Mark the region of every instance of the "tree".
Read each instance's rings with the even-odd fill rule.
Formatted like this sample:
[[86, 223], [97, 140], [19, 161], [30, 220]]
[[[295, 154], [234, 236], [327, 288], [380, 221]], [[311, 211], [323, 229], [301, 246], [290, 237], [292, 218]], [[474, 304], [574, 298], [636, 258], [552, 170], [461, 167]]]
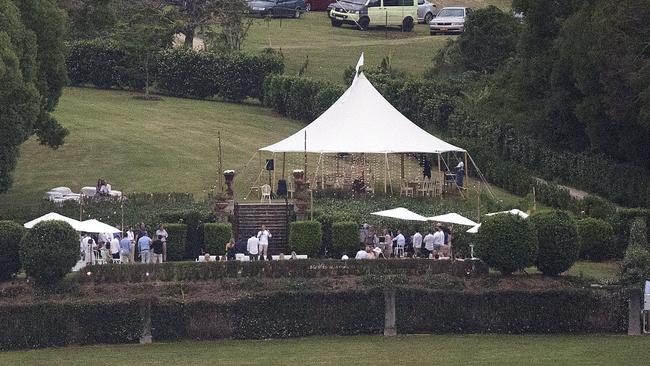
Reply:
[[65, 13], [50, 0], [0, 0], [0, 192], [5, 192], [11, 185], [11, 173], [15, 167], [19, 154], [19, 146], [31, 136], [36, 134], [41, 144], [56, 148], [62, 144], [68, 132], [49, 113], [54, 110], [67, 79], [65, 64], [65, 49], [63, 41], [66, 27]]
[[145, 85], [145, 98], [149, 98], [151, 75], [155, 69], [154, 64], [157, 56], [162, 49], [171, 45], [173, 40], [174, 32], [174, 26], [166, 19], [164, 10], [148, 6], [142, 6], [138, 10], [128, 22], [120, 24], [116, 37], [124, 46], [129, 56], [144, 73]]
[[494, 72], [504, 61], [511, 57], [515, 50], [518, 30], [516, 19], [510, 14], [502, 11], [493, 5], [477, 10], [468, 18], [464, 32], [459, 36], [458, 43], [461, 61], [466, 69], [486, 73]]

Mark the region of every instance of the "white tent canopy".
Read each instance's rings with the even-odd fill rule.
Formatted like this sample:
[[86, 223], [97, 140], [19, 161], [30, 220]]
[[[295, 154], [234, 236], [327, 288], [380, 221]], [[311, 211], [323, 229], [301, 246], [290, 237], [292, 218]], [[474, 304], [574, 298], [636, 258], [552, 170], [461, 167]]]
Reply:
[[341, 153], [422, 153], [465, 152], [465, 150], [444, 141], [430, 134], [409, 120], [395, 108], [376, 90], [362, 72], [354, 80], [352, 84], [334, 104], [313, 122], [298, 132], [279, 142], [260, 149], [261, 151], [278, 152]]
[[387, 210], [371, 213], [373, 215], [392, 218], [404, 220], [417, 221], [426, 221], [425, 217], [418, 214], [407, 209], [402, 207], [398, 207], [398, 208]]
[[427, 218], [427, 220], [440, 222], [445, 223], [462, 225], [469, 226], [476, 226], [477, 223], [456, 213], [447, 213], [449, 214], [440, 215]]
[[37, 224], [44, 221], [62, 221], [66, 222], [72, 226], [76, 231], [81, 231], [80, 228], [81, 222], [77, 220], [59, 214], [57, 213], [51, 212], [40, 217], [30, 221], [24, 224], [24, 227], [30, 229], [34, 227]]
[[[528, 214], [518, 209], [512, 209], [512, 210], [489, 213], [485, 215], [488, 216], [493, 216], [499, 214], [509, 214], [516, 215], [524, 219], [526, 219], [530, 216]], [[478, 233], [479, 230], [482, 224], [478, 224], [466, 231], [468, 233]]]
[[80, 229], [79, 231], [91, 233], [108, 233], [112, 234], [121, 232], [121, 230], [107, 224], [101, 222], [95, 219], [89, 219], [91, 220], [86, 220], [80, 223]]

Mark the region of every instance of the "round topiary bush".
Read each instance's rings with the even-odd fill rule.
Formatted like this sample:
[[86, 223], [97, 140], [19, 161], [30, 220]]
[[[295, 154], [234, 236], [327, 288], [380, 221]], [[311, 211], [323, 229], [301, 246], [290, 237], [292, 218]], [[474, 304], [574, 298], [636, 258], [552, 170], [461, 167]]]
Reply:
[[26, 230], [22, 225], [12, 221], [0, 221], [0, 280], [6, 280], [12, 278], [12, 276], [20, 270], [21, 265], [19, 252], [20, 242]]
[[233, 237], [231, 224], [221, 223], [206, 223], [204, 226], [204, 250], [211, 255], [221, 255], [225, 254], [225, 244]]
[[501, 214], [488, 217], [482, 224], [475, 241], [475, 254], [489, 265], [504, 274], [510, 274], [516, 271], [521, 270], [532, 265], [536, 257], [537, 251], [537, 237], [535, 229], [530, 222], [515, 215], [505, 214]]
[[335, 222], [332, 226], [332, 254], [336, 257], [341, 257], [344, 253], [352, 257], [358, 251], [360, 246], [359, 239], [359, 232], [358, 225], [354, 222], [345, 221], [347, 222]]
[[592, 218], [587, 218], [582, 220], [577, 221], [576, 225], [578, 237], [578, 243], [580, 255], [580, 258], [596, 261], [600, 261], [606, 258], [611, 248], [614, 238], [614, 232], [612, 226], [607, 222], [603, 220]]
[[312, 258], [317, 257], [319, 254], [322, 242], [322, 226], [320, 222], [316, 221], [299, 221], [290, 223], [289, 243], [292, 250], [299, 254], [305, 254]]
[[80, 252], [79, 245], [79, 235], [69, 224], [61, 221], [46, 221], [36, 225], [23, 236], [20, 245], [20, 257], [22, 265], [28, 276], [33, 277], [39, 286], [44, 286], [54, 284], [61, 280], [71, 269], [79, 259]]
[[544, 274], [555, 276], [567, 270], [574, 264], [578, 257], [579, 250], [576, 223], [566, 212], [555, 210], [533, 214], [528, 219], [536, 229], [538, 237], [538, 253], [536, 261], [537, 268]]

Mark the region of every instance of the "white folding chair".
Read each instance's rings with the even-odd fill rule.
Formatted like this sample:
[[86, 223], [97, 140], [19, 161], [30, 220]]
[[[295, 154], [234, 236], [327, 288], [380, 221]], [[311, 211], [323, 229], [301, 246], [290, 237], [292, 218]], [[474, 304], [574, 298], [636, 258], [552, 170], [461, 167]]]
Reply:
[[409, 196], [413, 197], [413, 187], [408, 186], [408, 183], [405, 181], [407, 180], [402, 180], [400, 186], [400, 193], [401, 197], [403, 195], [408, 197]]
[[288, 198], [293, 198], [293, 196], [295, 192], [295, 187], [293, 181], [288, 181], [287, 184], [287, 192]]
[[267, 197], [270, 205], [271, 202], [271, 187], [267, 184], [261, 186], [261, 202], [263, 202]]

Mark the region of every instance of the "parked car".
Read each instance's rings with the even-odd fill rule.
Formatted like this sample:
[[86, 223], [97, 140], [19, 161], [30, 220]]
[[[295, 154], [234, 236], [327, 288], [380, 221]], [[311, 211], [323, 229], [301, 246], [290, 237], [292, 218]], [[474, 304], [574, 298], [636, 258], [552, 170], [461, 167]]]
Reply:
[[434, 19], [429, 22], [430, 34], [434, 35], [438, 33], [463, 33], [465, 22], [468, 16], [473, 12], [471, 8], [463, 7], [444, 7], [437, 15]]
[[254, 0], [249, 2], [250, 14], [254, 16], [259, 16], [264, 17], [268, 16], [277, 17], [288, 17], [299, 18], [305, 10], [305, 4], [304, 0]]
[[417, 15], [418, 6], [416, 0], [341, 0], [328, 6], [328, 15], [330, 18], [332, 26], [339, 27], [343, 24], [350, 24], [355, 26], [359, 29], [363, 30], [373, 26], [399, 26], [405, 31], [410, 32], [413, 28]]
[[336, 0], [305, 0], [305, 10], [308, 11], [324, 11], [328, 9], [328, 5], [329, 5], [336, 2]]
[[427, 24], [434, 18], [437, 13], [437, 9], [436, 5], [426, 0], [418, 0], [418, 9], [417, 13], [418, 19], [418, 23], [422, 23]]

